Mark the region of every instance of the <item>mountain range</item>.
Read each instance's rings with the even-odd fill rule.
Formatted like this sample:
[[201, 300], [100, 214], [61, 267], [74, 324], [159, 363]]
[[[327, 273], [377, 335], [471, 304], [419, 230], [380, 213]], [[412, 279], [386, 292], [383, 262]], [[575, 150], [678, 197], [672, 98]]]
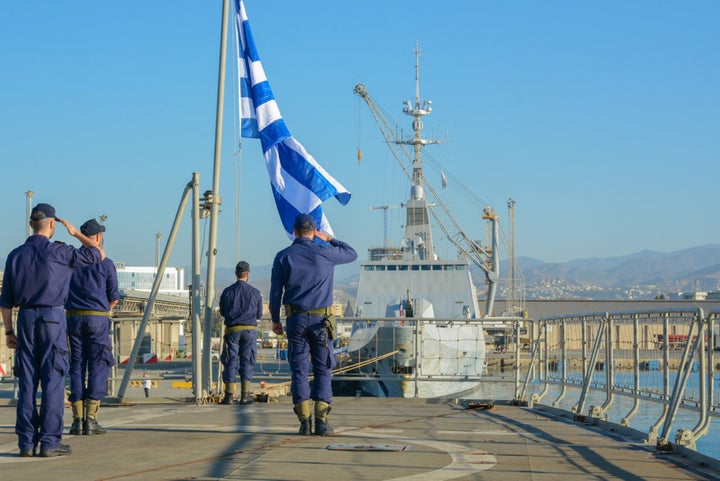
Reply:
[[[645, 250], [626, 256], [578, 259], [563, 263], [546, 263], [537, 259], [519, 258], [518, 262], [524, 275], [526, 288], [551, 284], [590, 288], [594, 287], [599, 292], [641, 291], [653, 296], [698, 291], [716, 291], [720, 289], [720, 245], [713, 244], [689, 248], [667, 253]], [[605, 294], [599, 298], [608, 298]]]
[[[711, 244], [666, 253], [646, 250], [624, 256], [583, 258], [561, 263], [549, 263], [529, 257], [521, 257], [516, 260], [524, 277], [525, 299], [552, 299], [575, 298], [598, 299], [652, 299], [660, 295], [665, 296], [683, 292], [720, 290], [720, 244]], [[345, 292], [350, 297], [354, 299], [358, 280], [358, 264], [354, 263], [336, 267], [335, 281], [337, 290]], [[271, 266], [253, 266], [250, 281], [267, 296], [269, 289]], [[217, 286], [226, 286], [234, 281], [233, 269], [217, 269], [216, 274]], [[484, 285], [484, 275], [477, 269], [473, 269], [473, 279], [478, 287]], [[502, 298], [508, 295], [501, 281], [498, 298]], [[501, 265], [501, 273], [508, 273], [508, 264], [505, 260]]]

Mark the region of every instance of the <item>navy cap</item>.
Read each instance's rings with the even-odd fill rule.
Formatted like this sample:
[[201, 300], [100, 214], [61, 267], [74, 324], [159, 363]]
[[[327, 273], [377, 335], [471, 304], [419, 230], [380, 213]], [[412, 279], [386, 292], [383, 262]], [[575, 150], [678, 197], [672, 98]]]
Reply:
[[80, 226], [80, 231], [86, 236], [93, 236], [99, 233], [105, 232], [106, 229], [104, 225], [99, 224], [95, 219], [90, 219]]
[[238, 275], [246, 272], [250, 272], [250, 267], [248, 263], [244, 261], [241, 261], [237, 263], [235, 271], [236, 275]]
[[56, 218], [56, 213], [54, 207], [49, 204], [43, 203], [39, 203], [32, 209], [31, 213], [30, 220], [37, 221], [42, 220], [46, 218]]
[[295, 219], [294, 224], [294, 228], [298, 230], [312, 229], [316, 229], [315, 221], [311, 215], [307, 214], [299, 214]]

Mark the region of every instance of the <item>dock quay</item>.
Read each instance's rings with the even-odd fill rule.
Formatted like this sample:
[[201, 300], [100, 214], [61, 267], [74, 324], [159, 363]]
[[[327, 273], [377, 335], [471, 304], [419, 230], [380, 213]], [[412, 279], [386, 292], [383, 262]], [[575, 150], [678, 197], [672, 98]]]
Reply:
[[[222, 480], [278, 480], [313, 481], [324, 479], [365, 481], [390, 480], [581, 480], [699, 480], [720, 479], [717, 473], [677, 454], [659, 452], [652, 446], [539, 409], [501, 402], [486, 404], [477, 400], [438, 400], [356, 397], [336, 397], [330, 419], [336, 431], [327, 437], [297, 435], [297, 422], [288, 396], [246, 406], [198, 405], [178, 397], [164, 380], [149, 399], [134, 392], [121, 403], [103, 405], [100, 418], [108, 433], [98, 436], [64, 436], [63, 441], [73, 447], [72, 456], [53, 458], [19, 458], [14, 430], [15, 409], [7, 396], [0, 407], [0, 461], [3, 481], [52, 479], [81, 481]], [[71, 409], [66, 409], [66, 428], [71, 424]]]

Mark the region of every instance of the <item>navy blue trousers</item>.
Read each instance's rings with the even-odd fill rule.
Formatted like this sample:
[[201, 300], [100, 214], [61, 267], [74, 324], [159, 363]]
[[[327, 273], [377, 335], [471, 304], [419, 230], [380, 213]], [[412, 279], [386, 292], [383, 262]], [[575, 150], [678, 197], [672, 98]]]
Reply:
[[224, 367], [222, 376], [224, 383], [232, 383], [236, 382], [238, 372], [242, 381], [251, 381], [253, 377], [253, 371], [256, 360], [257, 346], [257, 329], [248, 329], [225, 334], [224, 341], [223, 351], [221, 355], [221, 361]]
[[[291, 392], [294, 404], [310, 399], [324, 401], [328, 403], [332, 402], [331, 374], [335, 364], [332, 341], [329, 341], [322, 316], [301, 313], [294, 314], [286, 320], [286, 327], [288, 342], [288, 359], [291, 371]], [[312, 383], [308, 383], [310, 360], [312, 360], [313, 378]]]
[[[63, 307], [20, 308], [17, 322], [18, 328], [18, 346], [16, 356], [16, 374], [19, 379], [19, 386], [16, 423], [15, 430], [18, 436], [19, 449], [31, 450], [41, 442], [44, 449], [55, 449], [60, 444], [64, 426], [64, 394], [65, 378], [68, 368], [68, 351], [65, 314]], [[39, 412], [36, 398], [39, 385], [42, 391]]]
[[113, 356], [110, 334], [110, 322], [108, 316], [71, 316], [67, 318], [70, 353], [70, 392], [69, 400], [73, 402], [88, 399], [103, 400], [107, 391], [107, 382], [110, 372], [110, 368], [116, 363]]

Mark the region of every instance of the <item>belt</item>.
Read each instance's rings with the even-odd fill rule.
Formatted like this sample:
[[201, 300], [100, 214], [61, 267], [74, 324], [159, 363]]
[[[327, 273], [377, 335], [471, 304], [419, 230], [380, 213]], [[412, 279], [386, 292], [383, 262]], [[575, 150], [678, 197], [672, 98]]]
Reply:
[[231, 333], [244, 330], [250, 330], [255, 329], [258, 327], [254, 325], [234, 325], [232, 326], [226, 326], [225, 331], [227, 333]]
[[332, 313], [331, 307], [326, 307], [308, 310], [302, 310], [298, 308], [291, 305], [285, 305], [285, 309], [286, 317], [296, 314], [309, 314], [319, 316], [326, 316]]
[[75, 316], [105, 316], [105, 317], [109, 316], [109, 312], [107, 311], [92, 310], [72, 309], [66, 309], [66, 317]]

